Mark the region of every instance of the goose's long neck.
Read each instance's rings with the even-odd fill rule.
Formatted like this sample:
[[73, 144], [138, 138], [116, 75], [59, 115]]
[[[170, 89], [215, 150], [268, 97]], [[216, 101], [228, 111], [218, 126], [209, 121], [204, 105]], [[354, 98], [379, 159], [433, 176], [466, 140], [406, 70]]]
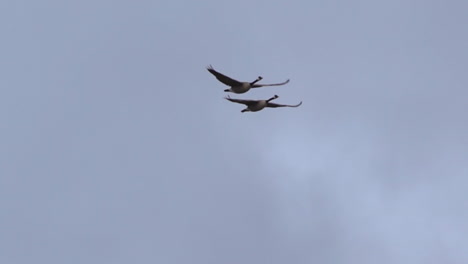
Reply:
[[263, 79], [260, 77], [258, 78], [254, 81], [249, 84], [252, 86], [253, 86], [253, 85]]
[[271, 97], [271, 98], [266, 101], [269, 102], [277, 98], [278, 97], [275, 96]]

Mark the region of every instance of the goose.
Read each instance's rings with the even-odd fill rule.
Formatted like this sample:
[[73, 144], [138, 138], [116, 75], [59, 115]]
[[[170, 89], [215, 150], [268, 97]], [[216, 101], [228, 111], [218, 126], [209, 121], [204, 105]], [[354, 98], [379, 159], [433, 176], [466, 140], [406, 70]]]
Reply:
[[267, 107], [275, 108], [280, 107], [297, 107], [301, 105], [302, 101], [299, 104], [295, 105], [285, 105], [273, 103], [271, 101], [278, 98], [279, 97], [278, 95], [274, 95], [274, 96], [266, 100], [252, 100], [236, 99], [230, 98], [230, 95], [224, 98], [232, 102], [243, 104], [247, 106], [248, 107], [240, 111], [243, 113], [244, 112], [256, 112], [261, 110]]
[[288, 78], [285, 82], [273, 84], [255, 84], [264, 78], [260, 76], [257, 79], [252, 82], [240, 82], [214, 70], [212, 66], [210, 65], [207, 69], [209, 72], [215, 76], [217, 80], [228, 86], [230, 86], [230, 89], [225, 89], [224, 92], [230, 92], [238, 94], [240, 94], [244, 93], [248, 91], [252, 88], [257, 88], [267, 86], [278, 86], [286, 84], [290, 81], [289, 80]]

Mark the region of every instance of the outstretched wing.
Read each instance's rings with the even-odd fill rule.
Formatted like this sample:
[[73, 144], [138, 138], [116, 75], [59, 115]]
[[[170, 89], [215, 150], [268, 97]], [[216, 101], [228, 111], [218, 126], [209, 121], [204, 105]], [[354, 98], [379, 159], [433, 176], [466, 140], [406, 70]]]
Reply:
[[269, 102], [267, 103], [267, 107], [273, 107], [271, 108], [282, 107], [297, 107], [301, 105], [302, 104], [302, 100], [299, 104], [295, 105], [290, 105], [278, 104]]
[[288, 78], [285, 82], [273, 84], [255, 84], [251, 87], [253, 88], [257, 88], [265, 86], [279, 86], [284, 85], [288, 83], [289, 83], [290, 80]]
[[231, 86], [238, 86], [242, 85], [242, 83], [225, 75], [220, 73], [213, 69], [214, 68], [210, 65], [211, 66], [207, 67], [207, 70], [215, 76], [218, 80], [226, 85]]
[[224, 98], [228, 100], [229, 100], [229, 101], [241, 104], [247, 105], [247, 106], [256, 104], [258, 101], [259, 100], [254, 100], [238, 99], [231, 98], [228, 96]]

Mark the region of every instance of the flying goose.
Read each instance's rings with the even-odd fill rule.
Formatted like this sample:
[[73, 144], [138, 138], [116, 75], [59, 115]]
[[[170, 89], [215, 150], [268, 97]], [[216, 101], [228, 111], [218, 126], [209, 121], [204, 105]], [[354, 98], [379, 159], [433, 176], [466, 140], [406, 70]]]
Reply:
[[299, 104], [295, 105], [285, 105], [273, 103], [271, 103], [271, 101], [278, 98], [279, 97], [278, 95], [274, 95], [274, 96], [266, 100], [254, 100], [234, 99], [228, 96], [224, 98], [232, 102], [243, 104], [247, 106], [248, 107], [240, 111], [243, 112], [256, 112], [261, 110], [265, 108], [266, 107], [276, 108], [277, 107], [297, 107], [301, 105], [302, 101]]
[[286, 84], [289, 82], [289, 79], [282, 83], [270, 84], [255, 84], [258, 82], [263, 79], [260, 75], [255, 81], [248, 83], [250, 82], [241, 82], [231, 78], [214, 70], [212, 66], [211, 65], [206, 69], [215, 76], [218, 80], [226, 85], [231, 87], [230, 89], [226, 89], [223, 91], [228, 92], [230, 92], [238, 94], [240, 94], [244, 93], [248, 91], [252, 88], [257, 88], [267, 86], [278, 86]]

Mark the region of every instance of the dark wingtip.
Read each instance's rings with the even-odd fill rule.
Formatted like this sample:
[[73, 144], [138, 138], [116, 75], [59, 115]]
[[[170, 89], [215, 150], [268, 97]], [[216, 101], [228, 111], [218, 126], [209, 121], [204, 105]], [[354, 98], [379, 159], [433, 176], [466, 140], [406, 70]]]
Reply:
[[218, 74], [216, 70], [214, 70], [214, 68], [210, 65], [211, 66], [207, 67], [207, 70], [212, 74], [216, 76]]

